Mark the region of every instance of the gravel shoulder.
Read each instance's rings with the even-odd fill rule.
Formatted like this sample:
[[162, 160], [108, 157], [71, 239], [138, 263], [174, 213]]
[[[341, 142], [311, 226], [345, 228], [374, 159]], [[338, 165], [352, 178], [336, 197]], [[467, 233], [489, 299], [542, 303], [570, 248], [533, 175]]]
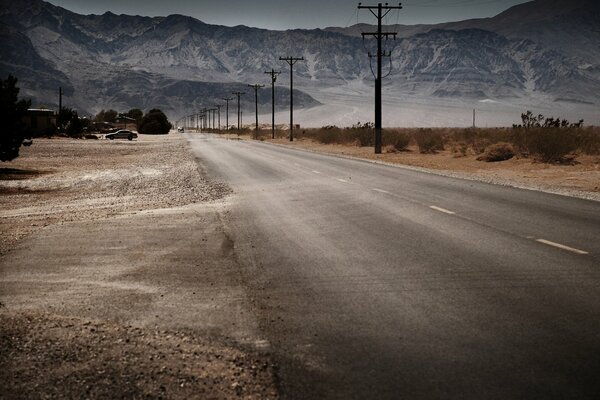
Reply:
[[13, 162], [3, 164], [0, 173], [0, 228], [3, 232], [0, 250], [0, 398], [233, 398], [266, 399], [278, 397], [275, 369], [254, 321], [231, 241], [224, 232], [221, 216], [227, 213], [229, 189], [225, 184], [208, 179], [181, 136], [173, 134], [161, 137], [144, 137], [132, 142], [59, 139], [38, 139]]

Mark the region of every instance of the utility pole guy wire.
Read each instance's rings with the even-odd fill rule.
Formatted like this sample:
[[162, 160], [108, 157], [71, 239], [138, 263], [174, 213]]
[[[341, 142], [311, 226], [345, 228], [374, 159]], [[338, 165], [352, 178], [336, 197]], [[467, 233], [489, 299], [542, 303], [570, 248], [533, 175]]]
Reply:
[[[382, 57], [387, 56], [391, 56], [391, 54], [382, 51], [382, 37], [387, 39], [391, 36], [395, 39], [397, 32], [382, 32], [382, 19], [393, 9], [403, 9], [400, 3], [396, 6], [389, 6], [387, 2], [383, 6], [381, 2], [376, 6], [363, 6], [361, 2], [358, 5], [358, 9], [367, 9], [378, 19], [378, 27], [377, 32], [363, 32], [361, 37], [372, 36], [377, 39], [377, 52], [376, 56], [377, 60], [377, 71], [375, 83], [375, 154], [381, 154], [382, 141], [382, 137], [381, 133], [382, 129], [382, 109], [381, 92], [382, 70]], [[373, 55], [369, 54], [369, 58]]]

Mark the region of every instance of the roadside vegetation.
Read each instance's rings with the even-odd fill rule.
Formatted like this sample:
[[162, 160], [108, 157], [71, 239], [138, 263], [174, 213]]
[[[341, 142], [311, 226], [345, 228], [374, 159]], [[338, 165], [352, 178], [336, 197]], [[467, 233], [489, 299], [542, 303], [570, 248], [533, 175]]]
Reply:
[[[475, 156], [479, 161], [494, 162], [507, 160], [514, 157], [529, 158], [537, 162], [565, 164], [572, 163], [577, 155], [600, 155], [600, 127], [583, 127], [583, 120], [573, 123], [563, 119], [534, 115], [528, 111], [522, 114], [522, 123], [509, 128], [394, 128], [384, 129], [382, 133], [382, 143], [386, 153], [417, 151], [422, 154], [434, 154], [444, 150], [451, 151], [455, 157]], [[294, 138], [311, 140], [318, 143], [365, 147], [374, 146], [374, 128], [372, 123], [358, 123], [350, 127], [325, 126], [320, 128], [294, 130]], [[260, 140], [269, 139], [272, 134], [271, 130], [260, 130], [256, 136]], [[276, 130], [276, 138], [285, 138], [288, 134], [288, 130]], [[228, 133], [249, 134], [255, 137], [254, 130], [246, 130], [239, 132], [233, 130]]]

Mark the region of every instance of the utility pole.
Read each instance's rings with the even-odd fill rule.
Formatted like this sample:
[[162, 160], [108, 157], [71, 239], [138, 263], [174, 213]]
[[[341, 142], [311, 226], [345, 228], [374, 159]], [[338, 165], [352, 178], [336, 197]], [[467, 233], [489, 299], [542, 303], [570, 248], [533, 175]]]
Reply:
[[233, 100], [233, 98], [223, 98], [222, 100], [226, 101], [226, 128], [227, 132], [229, 130], [229, 126], [228, 117], [229, 116], [228, 105], [230, 100]]
[[[382, 38], [386, 37], [386, 41], [391, 35], [395, 39], [397, 32], [382, 32], [382, 19], [393, 9], [403, 9], [400, 3], [396, 6], [389, 6], [387, 2], [383, 6], [381, 2], [376, 6], [364, 6], [360, 2], [357, 9], [367, 9], [377, 18], [378, 22], [377, 32], [363, 32], [361, 37], [372, 36], [377, 39], [377, 71], [375, 83], [375, 154], [381, 154], [382, 150], [382, 103], [381, 99], [382, 63], [382, 57], [387, 56], [388, 58], [392, 54], [382, 51]], [[373, 56], [369, 53], [369, 57]]]
[[212, 110], [211, 108], [212, 114], [212, 127], [213, 131], [215, 130], [216, 126], [215, 119], [216, 115], [215, 115], [217, 110], [214, 107]]
[[293, 66], [296, 62], [300, 61], [304, 61], [303, 57], [298, 58], [290, 57], [280, 57], [279, 60], [282, 61], [286, 61], [290, 67], [290, 133], [289, 140], [293, 142]]
[[259, 138], [258, 137], [258, 128], [259, 130], [258, 123], [258, 89], [261, 88], [265, 87], [265, 85], [256, 84], [254, 85], [248, 85], [248, 87], [253, 88], [255, 92], [255, 139]]
[[220, 132], [221, 128], [220, 112], [222, 105], [218, 104], [220, 105], [215, 105], [216, 108], [218, 113], [218, 129]]
[[61, 120], [62, 102], [62, 96], [63, 94], [62, 87], [59, 87], [59, 106], [57, 122], [59, 129], [61, 128]]
[[275, 84], [277, 79], [277, 75], [281, 74], [281, 71], [276, 71], [273, 69], [270, 71], [266, 71], [265, 74], [269, 74], [271, 76], [272, 86], [272, 139], [275, 139]]
[[477, 110], [473, 109], [473, 123], [472, 127], [475, 128], [476, 126], [476, 111]]
[[233, 92], [231, 93], [237, 96], [237, 120], [238, 118], [237, 126], [238, 134], [239, 136], [240, 126], [240, 120], [241, 116], [240, 111], [240, 97], [246, 93], [244, 92]]

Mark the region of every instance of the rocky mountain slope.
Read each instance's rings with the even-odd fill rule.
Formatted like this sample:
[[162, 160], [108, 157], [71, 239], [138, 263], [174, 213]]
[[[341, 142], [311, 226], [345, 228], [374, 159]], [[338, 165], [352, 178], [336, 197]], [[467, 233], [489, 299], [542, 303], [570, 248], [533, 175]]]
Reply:
[[[278, 58], [290, 55], [307, 59], [294, 67], [295, 88], [300, 89], [294, 100], [298, 108], [320, 108], [319, 102], [335, 110], [335, 104], [344, 105], [344, 94], [368, 100], [372, 93], [372, 77], [367, 52], [375, 53], [374, 40], [363, 40], [355, 35], [364, 25], [345, 29], [272, 31], [241, 26], [231, 27], [210, 25], [190, 17], [175, 15], [154, 18], [111, 14], [82, 16], [39, 0], [24, 3], [0, 0], [0, 74], [13, 73], [19, 77], [24, 95], [33, 97], [35, 102], [55, 105], [57, 86], [66, 87], [67, 102], [86, 112], [97, 112], [100, 108], [160, 107], [176, 118], [215, 103], [235, 90], [250, 91], [246, 84], [267, 84], [260, 92], [261, 109], [268, 110], [270, 102], [270, 79], [264, 72], [273, 68], [282, 71], [277, 88], [279, 109], [285, 109], [288, 99], [289, 67]], [[566, 104], [592, 108], [600, 102], [600, 73], [598, 5], [595, 0], [537, 0], [510, 9], [493, 18], [430, 26], [396, 27], [400, 34], [398, 40], [386, 42], [386, 49], [392, 51], [390, 74], [384, 82], [386, 95], [406, 101], [411, 98], [442, 105], [463, 102], [469, 107], [482, 101], [503, 102], [522, 105], [539, 104], [559, 110]], [[253, 110], [253, 96], [246, 95], [243, 108]]]

